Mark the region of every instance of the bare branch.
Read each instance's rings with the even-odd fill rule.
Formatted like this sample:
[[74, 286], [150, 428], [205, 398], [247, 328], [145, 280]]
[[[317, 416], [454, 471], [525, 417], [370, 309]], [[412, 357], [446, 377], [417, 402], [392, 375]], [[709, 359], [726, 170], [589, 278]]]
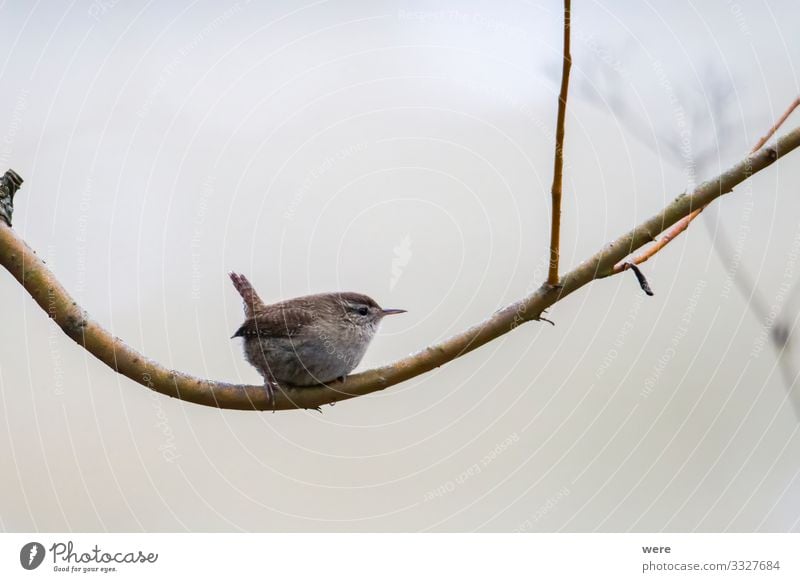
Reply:
[[762, 136], [751, 151], [752, 152], [758, 151], [777, 131], [780, 127], [788, 118], [796, 108], [800, 107], [800, 96], [798, 96], [789, 106], [765, 135]]
[[[618, 273], [624, 271], [632, 265], [638, 265], [646, 261], [662, 249], [681, 233], [687, 229], [690, 224], [705, 208], [705, 206], [695, 209], [695, 210], [672, 227], [658, 240], [644, 251], [629, 261], [620, 263], [615, 266], [614, 271]], [[789, 105], [789, 106], [770, 129], [756, 144], [751, 150], [751, 154], [759, 150], [777, 131], [790, 115], [800, 104], [800, 96]]]
[[552, 202], [552, 216], [548, 283], [553, 286], [559, 285], [560, 232], [562, 189], [563, 165], [563, 152], [565, 132], [565, 121], [571, 63], [570, 44], [571, 11], [570, 0], [564, 0], [563, 53], [561, 83], [558, 106], [556, 133], [556, 141], [554, 151], [554, 170], [551, 190]]
[[656, 241], [649, 247], [629, 261], [623, 262], [615, 266], [614, 270], [617, 274], [633, 266], [639, 265], [645, 262], [666, 246], [670, 242], [682, 232], [687, 229], [690, 223], [706, 208], [704, 207], [693, 210], [688, 216], [683, 218], [664, 233], [661, 238]]
[[[779, 139], [776, 144], [749, 156], [719, 176], [698, 186], [693, 193], [680, 195], [656, 215], [607, 245], [563, 277], [558, 288], [546, 283], [530, 295], [498, 311], [486, 320], [450, 338], [394, 363], [351, 376], [345, 381], [317, 387], [289, 388], [276, 395], [275, 409], [312, 408], [381, 390], [432, 370], [485, 344], [529, 321], [540, 319], [543, 311], [595, 279], [614, 274], [614, 265], [693, 211], [706, 205], [800, 146], [800, 126]], [[146, 358], [91, 320], [66, 291], [33, 250], [4, 222], [0, 220], [0, 262], [23, 286], [33, 298], [67, 335], [110, 368], [155, 391], [190, 402], [228, 409], [269, 410], [273, 408], [263, 386], [247, 386], [206, 380], [168, 369]]]

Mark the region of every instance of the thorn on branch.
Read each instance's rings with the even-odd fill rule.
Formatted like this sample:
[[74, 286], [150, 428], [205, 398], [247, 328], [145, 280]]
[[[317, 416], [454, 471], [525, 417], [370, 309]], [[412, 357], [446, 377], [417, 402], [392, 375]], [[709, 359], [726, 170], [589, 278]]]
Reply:
[[642, 290], [649, 296], [654, 296], [654, 293], [651, 288], [645, 276], [639, 268], [638, 266], [632, 263], [623, 263], [623, 270], [632, 270], [635, 275], [638, 282]]

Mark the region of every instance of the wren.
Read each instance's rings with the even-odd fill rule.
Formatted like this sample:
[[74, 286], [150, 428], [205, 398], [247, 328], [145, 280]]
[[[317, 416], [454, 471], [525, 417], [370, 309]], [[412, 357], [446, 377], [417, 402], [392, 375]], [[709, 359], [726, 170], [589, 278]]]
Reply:
[[368, 296], [354, 292], [324, 293], [300, 297], [272, 304], [264, 304], [244, 274], [229, 273], [231, 280], [244, 301], [245, 321], [232, 337], [242, 337], [244, 341], [244, 353], [248, 362], [256, 368], [263, 378], [270, 402], [275, 403], [275, 391], [285, 385], [293, 387], [312, 386], [343, 379], [360, 363], [384, 316], [406, 312], [401, 309], [384, 309]]

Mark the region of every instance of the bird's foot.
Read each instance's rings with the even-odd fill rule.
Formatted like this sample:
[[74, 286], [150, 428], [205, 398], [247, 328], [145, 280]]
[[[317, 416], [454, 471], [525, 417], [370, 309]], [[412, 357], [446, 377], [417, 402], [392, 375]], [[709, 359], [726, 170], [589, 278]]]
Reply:
[[267, 396], [268, 401], [272, 406], [273, 414], [276, 410], [276, 395], [277, 383], [273, 380], [265, 380], [264, 386]]

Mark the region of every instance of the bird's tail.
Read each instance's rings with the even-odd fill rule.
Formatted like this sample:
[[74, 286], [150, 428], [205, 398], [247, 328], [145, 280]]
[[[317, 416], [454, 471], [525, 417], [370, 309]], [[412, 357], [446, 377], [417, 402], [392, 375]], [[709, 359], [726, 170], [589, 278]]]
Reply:
[[244, 275], [231, 272], [229, 275], [234, 286], [244, 301], [244, 312], [246, 317], [251, 317], [259, 310], [265, 306], [265, 305], [249, 281]]

